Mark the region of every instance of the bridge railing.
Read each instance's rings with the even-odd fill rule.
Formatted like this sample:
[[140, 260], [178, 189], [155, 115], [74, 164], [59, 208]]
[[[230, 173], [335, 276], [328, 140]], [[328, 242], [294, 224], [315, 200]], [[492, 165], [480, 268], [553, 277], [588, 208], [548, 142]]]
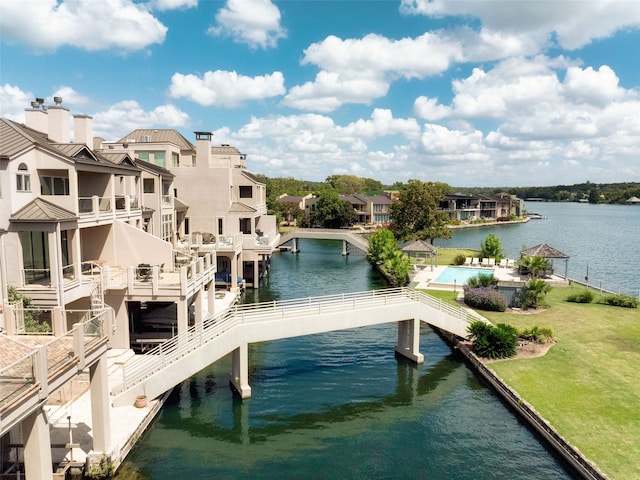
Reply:
[[240, 305], [236, 305], [215, 316], [209, 317], [200, 324], [191, 326], [184, 332], [159, 345], [130, 363], [122, 366], [122, 384], [112, 390], [112, 394], [116, 395], [140, 383], [191, 352], [218, 337], [222, 334], [239, 325], [270, 320], [313, 315], [324, 313], [362, 309], [403, 303], [410, 300], [422, 303], [468, 323], [483, 318], [472, 312], [449, 304], [425, 293], [416, 291], [405, 287], [349, 293]]

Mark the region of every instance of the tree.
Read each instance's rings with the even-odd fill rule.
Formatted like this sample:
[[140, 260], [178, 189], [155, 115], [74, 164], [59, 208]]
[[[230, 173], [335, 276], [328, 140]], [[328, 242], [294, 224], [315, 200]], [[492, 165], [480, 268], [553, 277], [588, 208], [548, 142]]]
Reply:
[[550, 265], [549, 260], [543, 257], [539, 256], [530, 256], [524, 255], [518, 260], [517, 264], [518, 270], [520, 274], [530, 274], [536, 278], [545, 274], [546, 271], [550, 269]]
[[23, 310], [24, 328], [25, 332], [36, 333], [46, 333], [51, 331], [51, 328], [47, 322], [38, 320], [42, 313], [39, 309], [33, 306], [31, 297], [19, 293], [14, 286], [8, 286], [8, 295], [7, 299], [10, 303], [21, 302]]
[[417, 180], [409, 180], [408, 184], [401, 190], [399, 199], [391, 204], [391, 212], [392, 220], [391, 229], [397, 239], [402, 240], [418, 239], [429, 240], [431, 244], [435, 238], [451, 238], [451, 232], [448, 226], [448, 218], [447, 214], [438, 210], [439, 203], [450, 190], [449, 185], [438, 182], [424, 182]]
[[385, 190], [381, 182], [377, 180], [368, 178], [364, 178], [364, 193], [367, 195], [375, 195], [380, 194]]
[[502, 259], [504, 254], [502, 246], [500, 240], [493, 234], [489, 234], [481, 243], [480, 258], [494, 258], [498, 262]]
[[408, 284], [410, 279], [409, 275], [411, 267], [409, 260], [397, 247], [397, 243], [391, 231], [384, 229], [380, 229], [369, 238], [369, 246], [367, 256], [368, 261], [377, 267], [385, 276], [392, 285], [397, 286], [403, 286]]
[[535, 278], [531, 278], [522, 289], [520, 299], [520, 307], [524, 309], [533, 308], [537, 308], [544, 297], [551, 289], [549, 285], [541, 279]]
[[344, 175], [332, 175], [327, 177], [326, 182], [327, 183], [340, 194], [347, 194], [360, 193], [364, 192], [365, 186], [365, 180], [356, 176], [342, 174]]
[[397, 244], [392, 232], [390, 230], [382, 228], [378, 230], [369, 238], [368, 242], [369, 246], [368, 247], [367, 258], [369, 262], [376, 265], [380, 265], [383, 263], [389, 252], [397, 249]]
[[318, 224], [326, 228], [338, 228], [350, 225], [357, 221], [357, 214], [351, 205], [347, 202], [340, 199], [337, 191], [330, 188], [326, 188], [319, 193], [315, 212], [312, 219], [312, 224]]

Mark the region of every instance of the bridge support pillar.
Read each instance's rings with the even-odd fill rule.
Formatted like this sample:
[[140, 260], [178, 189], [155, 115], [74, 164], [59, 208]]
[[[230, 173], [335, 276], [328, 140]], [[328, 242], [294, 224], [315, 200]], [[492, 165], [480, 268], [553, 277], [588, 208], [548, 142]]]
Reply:
[[420, 319], [410, 319], [412, 320], [398, 321], [398, 337], [395, 352], [419, 364], [424, 363], [424, 356], [419, 351], [420, 327]]
[[342, 244], [342, 255], [345, 256], [349, 255], [349, 245], [347, 241], [343, 239]]
[[232, 368], [230, 382], [242, 399], [250, 398], [251, 394], [251, 388], [248, 382], [248, 343], [243, 343], [232, 352]]
[[298, 238], [293, 238], [292, 241], [292, 246], [291, 253], [297, 253], [299, 252], [298, 243]]

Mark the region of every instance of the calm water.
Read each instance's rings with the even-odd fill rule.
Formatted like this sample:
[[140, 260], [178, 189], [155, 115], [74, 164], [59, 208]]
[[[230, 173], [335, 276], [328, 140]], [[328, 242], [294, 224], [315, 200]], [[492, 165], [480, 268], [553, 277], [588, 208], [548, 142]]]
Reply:
[[[396, 326], [388, 325], [277, 341], [250, 346], [250, 379], [252, 398], [241, 403], [234, 397], [228, 385], [230, 366], [228, 357], [179, 386], [151, 428], [127, 460], [119, 477], [157, 479], [396, 479], [566, 479], [572, 478], [543, 446], [475, 376], [439, 337], [426, 326], [421, 333], [421, 349], [426, 361], [420, 367], [394, 357]], [[341, 242], [303, 240], [300, 254], [283, 253], [274, 255], [269, 276], [262, 281], [260, 292], [250, 292], [249, 302], [356, 291], [382, 287], [384, 283], [359, 253], [341, 257]]]
[[[640, 207], [627, 205], [596, 205], [573, 203], [548, 203], [526, 202], [526, 210], [542, 214], [547, 219], [533, 220], [525, 224], [455, 230], [452, 240], [435, 240], [437, 245], [447, 247], [463, 247], [479, 249], [482, 241], [489, 233], [493, 233], [500, 239], [506, 254], [513, 259], [519, 258], [521, 249], [545, 243], [569, 256], [567, 264], [569, 277], [583, 281], [588, 269], [589, 284], [593, 285], [638, 296], [640, 289], [640, 268], [637, 263], [640, 256]], [[554, 267], [559, 273], [564, 274], [565, 268], [565, 260], [554, 260]]]

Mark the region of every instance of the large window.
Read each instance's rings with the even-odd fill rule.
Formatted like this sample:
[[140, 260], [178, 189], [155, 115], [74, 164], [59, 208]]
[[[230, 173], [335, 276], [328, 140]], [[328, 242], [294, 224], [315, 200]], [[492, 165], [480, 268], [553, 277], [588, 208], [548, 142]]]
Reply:
[[239, 222], [240, 231], [244, 234], [251, 234], [251, 218], [241, 218]]
[[17, 182], [16, 187], [17, 191], [22, 192], [31, 192], [30, 181], [30, 175], [28, 172], [28, 167], [23, 163], [19, 165], [18, 170], [16, 177]]
[[162, 214], [162, 237], [164, 241], [170, 242], [172, 241], [173, 231], [173, 214]]
[[154, 153], [154, 164], [158, 166], [165, 167], [165, 152], [163, 151], [157, 151], [155, 152]]
[[149, 152], [145, 151], [139, 151], [135, 153], [137, 154], [138, 159], [149, 162]]
[[25, 232], [19, 232], [19, 236], [22, 248], [25, 279], [26, 283], [31, 283], [48, 278], [50, 277], [49, 250], [47, 233], [42, 231], [27, 231]]
[[252, 198], [252, 186], [240, 186], [239, 189], [240, 198]]
[[152, 178], [147, 178], [143, 179], [143, 192], [146, 193], [154, 193], [155, 191], [155, 180]]
[[45, 176], [40, 176], [41, 190], [41, 195], [69, 195], [69, 179], [65, 177]]

